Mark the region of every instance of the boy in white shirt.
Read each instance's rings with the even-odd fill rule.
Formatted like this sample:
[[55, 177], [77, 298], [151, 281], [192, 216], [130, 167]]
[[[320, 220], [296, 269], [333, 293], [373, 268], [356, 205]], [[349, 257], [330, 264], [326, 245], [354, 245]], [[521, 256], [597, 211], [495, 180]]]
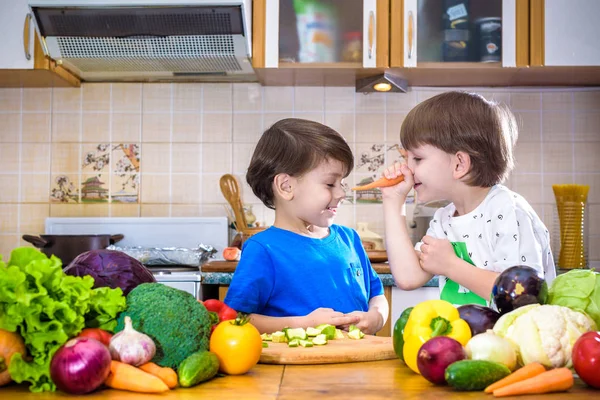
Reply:
[[[556, 275], [547, 228], [524, 198], [501, 185], [513, 167], [513, 151], [518, 135], [515, 118], [507, 107], [486, 100], [478, 94], [462, 92], [446, 92], [422, 102], [409, 112], [401, 127], [401, 142], [408, 155], [407, 164], [395, 164], [384, 170], [384, 176], [391, 179], [403, 174], [404, 181], [395, 186], [382, 189], [387, 252], [391, 271], [398, 287], [407, 291], [418, 288], [435, 276], [439, 276], [440, 298], [456, 305], [469, 304], [488, 305], [495, 280], [499, 273], [512, 266], [525, 265], [536, 269], [549, 283]], [[448, 200], [451, 204], [437, 210], [423, 239], [413, 248], [406, 225], [404, 204], [408, 193], [414, 187], [419, 201]]]

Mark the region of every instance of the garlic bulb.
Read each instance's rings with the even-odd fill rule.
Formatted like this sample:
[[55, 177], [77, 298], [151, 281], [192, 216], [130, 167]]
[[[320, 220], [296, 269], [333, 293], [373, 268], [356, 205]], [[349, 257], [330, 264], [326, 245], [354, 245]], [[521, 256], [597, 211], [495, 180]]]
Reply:
[[113, 336], [109, 344], [109, 349], [112, 359], [118, 361], [131, 365], [138, 366], [148, 362], [154, 357], [156, 350], [155, 344], [151, 338], [145, 334], [137, 331], [133, 328], [130, 316], [125, 316], [124, 321], [125, 325], [124, 329]]

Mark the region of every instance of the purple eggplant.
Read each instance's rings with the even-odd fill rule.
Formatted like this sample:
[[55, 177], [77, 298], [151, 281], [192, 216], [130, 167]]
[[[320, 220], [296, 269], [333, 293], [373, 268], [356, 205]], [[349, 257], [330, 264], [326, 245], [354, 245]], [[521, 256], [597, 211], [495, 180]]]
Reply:
[[492, 293], [493, 300], [500, 315], [502, 315], [522, 306], [533, 304], [545, 304], [547, 298], [548, 290], [547, 283], [538, 271], [528, 266], [514, 266], [505, 270], [499, 274], [495, 281]]
[[458, 307], [460, 318], [466, 321], [470, 327], [472, 336], [482, 333], [489, 329], [493, 329], [495, 322], [500, 318], [500, 314], [491, 308], [474, 304], [469, 304]]

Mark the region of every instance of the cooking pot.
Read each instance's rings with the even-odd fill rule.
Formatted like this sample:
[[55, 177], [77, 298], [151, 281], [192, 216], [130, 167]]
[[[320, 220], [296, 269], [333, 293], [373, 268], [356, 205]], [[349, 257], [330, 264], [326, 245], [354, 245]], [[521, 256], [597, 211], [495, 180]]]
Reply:
[[104, 249], [110, 245], [115, 243], [123, 239], [125, 235], [119, 234], [114, 235], [104, 234], [76, 234], [54, 235], [48, 235], [44, 234], [39, 236], [27, 235], [22, 236], [23, 239], [38, 248], [49, 257], [53, 255], [61, 259], [64, 268], [76, 257], [80, 254], [90, 250]]

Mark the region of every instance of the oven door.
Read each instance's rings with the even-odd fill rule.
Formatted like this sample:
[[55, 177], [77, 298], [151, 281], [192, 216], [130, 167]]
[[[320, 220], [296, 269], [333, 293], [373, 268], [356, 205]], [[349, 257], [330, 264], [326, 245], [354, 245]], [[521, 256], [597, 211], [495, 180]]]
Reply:
[[155, 273], [154, 276], [157, 282], [189, 293], [199, 300], [202, 298], [201, 287], [201, 277], [199, 274], [174, 272], [169, 274]]

